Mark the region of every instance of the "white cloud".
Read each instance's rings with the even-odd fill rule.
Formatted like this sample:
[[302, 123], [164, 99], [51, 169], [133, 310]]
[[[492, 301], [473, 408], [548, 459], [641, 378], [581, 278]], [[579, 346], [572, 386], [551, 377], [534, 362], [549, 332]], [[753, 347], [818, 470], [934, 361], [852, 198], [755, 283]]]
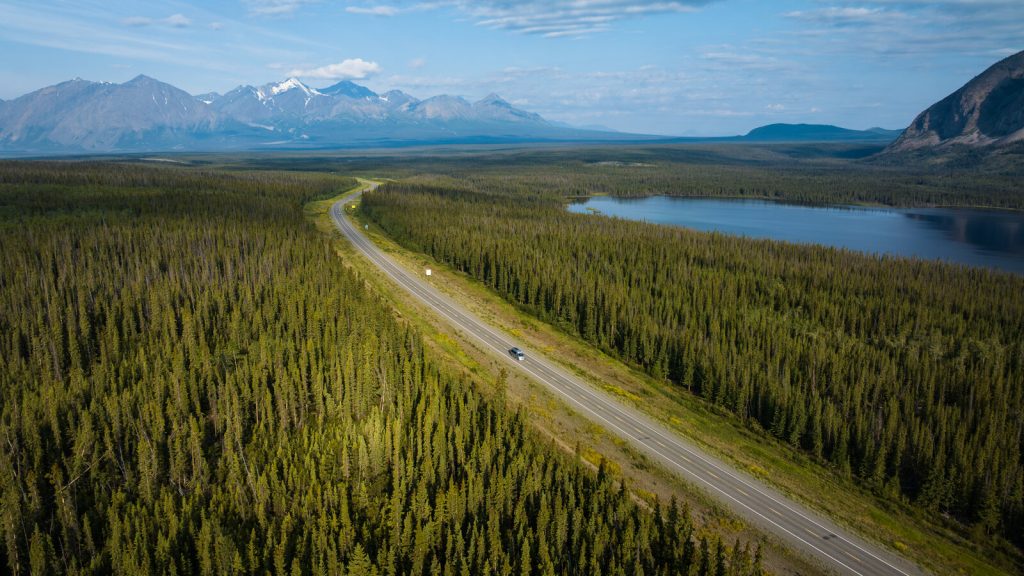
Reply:
[[[182, 38], [182, 30], [173, 28], [163, 21], [169, 12], [146, 17], [133, 12], [138, 7], [118, 6], [123, 10], [97, 11], [95, 2], [48, 3], [35, 0], [0, 0], [4, 17], [0, 19], [0, 38], [30, 47], [40, 47], [96, 56], [96, 71], [106, 61], [113, 65], [130, 62], [132, 73], [126, 76], [94, 77], [89, 79], [119, 81], [139, 73], [150, 74], [188, 91], [197, 93], [229, 89], [238, 84], [264, 79], [263, 62], [304, 62], [311, 53], [323, 54], [334, 48], [306, 35], [292, 35], [278, 27], [263, 27], [247, 19], [235, 20], [194, 5], [181, 4], [181, 9], [193, 22], [193, 27], [219, 21], [233, 33], [231, 38], [208, 42], [201, 34], [194, 38]], [[5, 92], [0, 97], [15, 97], [28, 90], [38, 88], [42, 81], [53, 82], [75, 75], [97, 74], [66, 63], [55, 62], [52, 67], [45, 67], [49, 76], [10, 72], [5, 77]], [[28, 78], [23, 84], [16, 83], [18, 78]]]
[[586, 36], [611, 30], [614, 23], [628, 18], [692, 12], [711, 0], [696, 0], [641, 2], [633, 0], [529, 0], [521, 2], [513, 2], [505, 0], [491, 0], [471, 2], [467, 0], [460, 0], [455, 3], [461, 10], [470, 15], [478, 25], [528, 34], [535, 34], [551, 38]]
[[833, 6], [811, 10], [787, 12], [783, 15], [807, 26], [798, 33], [806, 40], [819, 40], [822, 45], [815, 48], [818, 52], [881, 55], [888, 59], [894, 56], [931, 55], [989, 55], [1001, 48], [1024, 45], [1024, 3], [1019, 0], [939, 0], [926, 2], [921, 0], [833, 0]]
[[409, 61], [408, 65], [407, 65], [409, 69], [415, 70], [421, 68], [427, 64], [426, 58], [418, 57]]
[[[669, 0], [657, 1], [629, 0], [439, 0], [435, 1], [393, 0], [391, 5], [369, 1], [359, 5], [351, 5], [344, 8], [347, 13], [381, 16], [392, 16], [402, 13], [450, 8], [461, 12], [477, 25], [490, 28], [554, 38], [587, 36], [611, 30], [615, 22], [630, 18], [692, 12], [716, 0]], [[260, 14], [282, 14], [294, 12], [301, 4], [312, 0], [247, 0], [253, 7], [252, 12]]]
[[369, 7], [349, 6], [344, 9], [347, 13], [364, 15], [383, 16], [393, 16], [399, 13], [399, 9], [392, 6], [380, 5]]
[[249, 12], [254, 15], [263, 16], [277, 16], [291, 14], [297, 10], [303, 5], [312, 3], [316, 0], [244, 0], [249, 7]]
[[827, 24], [840, 26], [845, 25], [865, 25], [874, 23], [890, 21], [903, 18], [904, 14], [900, 12], [884, 10], [880, 8], [854, 7], [830, 7], [821, 9], [808, 11], [793, 11], [786, 14], [787, 17], [819, 24]]
[[290, 71], [287, 75], [306, 78], [325, 79], [362, 79], [378, 73], [381, 69], [378, 63], [358, 58], [353, 59], [347, 59], [340, 62], [310, 69], [297, 68]]
[[189, 18], [179, 13], [158, 20], [148, 17], [138, 16], [126, 17], [121, 20], [121, 24], [130, 27], [143, 27], [157, 24], [161, 24], [177, 28], [182, 28], [190, 26], [192, 22]]
[[165, 18], [162, 22], [170, 26], [180, 28], [186, 27], [192, 24], [190, 19], [182, 14], [178, 13]]

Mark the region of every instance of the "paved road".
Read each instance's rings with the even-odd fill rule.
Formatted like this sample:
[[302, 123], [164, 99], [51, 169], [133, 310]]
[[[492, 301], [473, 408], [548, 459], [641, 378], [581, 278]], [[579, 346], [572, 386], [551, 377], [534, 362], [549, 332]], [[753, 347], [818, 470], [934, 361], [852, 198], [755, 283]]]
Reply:
[[[759, 481], [710, 455], [635, 409], [622, 403], [569, 374], [549, 360], [530, 350], [528, 343], [518, 341], [497, 328], [490, 326], [432, 287], [426, 280], [400, 267], [370, 241], [344, 215], [343, 205], [359, 197], [360, 192], [332, 205], [331, 216], [337, 226], [353, 245], [396, 283], [428, 306], [458, 329], [475, 339], [516, 368], [524, 371], [559, 395], [574, 409], [627, 441], [684, 478], [701, 487], [742, 517], [779, 537], [795, 549], [804, 551], [838, 574], [869, 575], [916, 575], [924, 573], [908, 561], [852, 535], [829, 520], [780, 494]], [[517, 362], [507, 352], [513, 346], [524, 348], [527, 357]]]

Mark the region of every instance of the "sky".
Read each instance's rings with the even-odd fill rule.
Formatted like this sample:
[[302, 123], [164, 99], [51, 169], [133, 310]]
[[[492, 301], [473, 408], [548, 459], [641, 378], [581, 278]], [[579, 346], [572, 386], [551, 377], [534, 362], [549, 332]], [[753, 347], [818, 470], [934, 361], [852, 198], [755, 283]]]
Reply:
[[295, 76], [311, 86], [324, 87], [346, 78], [380, 92], [396, 88], [421, 98], [447, 93], [478, 100], [493, 91], [517, 106], [556, 121], [647, 134], [707, 136], [740, 134], [767, 123], [821, 123], [859, 129], [872, 127], [903, 128], [920, 112], [999, 60], [1024, 48], [1024, 0], [780, 0], [523, 0], [390, 0], [229, 0], [138, 2], [115, 0], [0, 0], [0, 99], [9, 99], [74, 77], [122, 83], [142, 73], [193, 93], [225, 92], [239, 85], [260, 85]]

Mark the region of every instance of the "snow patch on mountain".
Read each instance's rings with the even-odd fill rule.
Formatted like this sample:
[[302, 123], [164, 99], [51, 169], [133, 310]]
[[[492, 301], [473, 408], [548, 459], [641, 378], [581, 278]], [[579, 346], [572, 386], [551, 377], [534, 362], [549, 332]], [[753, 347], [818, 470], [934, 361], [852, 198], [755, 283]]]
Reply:
[[290, 78], [285, 81], [275, 85], [271, 89], [271, 94], [275, 96], [282, 93], [295, 89], [299, 89], [309, 96], [316, 95], [320, 95], [321, 93], [307, 86], [297, 79], [295, 78]]

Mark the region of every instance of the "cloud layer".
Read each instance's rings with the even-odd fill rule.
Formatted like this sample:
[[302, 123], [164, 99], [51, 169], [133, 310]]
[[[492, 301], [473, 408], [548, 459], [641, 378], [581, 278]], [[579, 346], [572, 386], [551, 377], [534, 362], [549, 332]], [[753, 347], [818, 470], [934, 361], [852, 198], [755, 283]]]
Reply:
[[473, 17], [478, 25], [528, 34], [538, 34], [549, 38], [586, 35], [610, 30], [614, 23], [629, 18], [670, 13], [691, 12], [708, 1], [696, 1], [639, 2], [618, 0], [535, 0], [523, 2], [492, 0], [480, 2], [459, 2], [459, 8]]
[[249, 8], [250, 14], [261, 16], [276, 16], [288, 14], [292, 14], [304, 5], [313, 3], [316, 0], [242, 0]]
[[357, 14], [381, 16], [394, 16], [401, 11], [397, 8], [392, 6], [382, 5], [364, 7], [362, 6], [350, 6], [346, 7], [345, 11], [352, 14]]
[[180, 13], [177, 13], [165, 18], [159, 19], [154, 19], [149, 17], [139, 16], [133, 16], [125, 18], [121, 20], [122, 24], [133, 27], [140, 27], [161, 24], [176, 28], [184, 28], [190, 26], [192, 23], [191, 19]]
[[[731, 0], [342, 0], [231, 0], [217, 5], [178, 0], [169, 8], [123, 0], [82, 0], [59, 4], [29, 0], [0, 0], [0, 43], [18, 55], [0, 75], [0, 98], [9, 98], [74, 76], [119, 81], [142, 72], [192, 91], [227, 90], [240, 84], [260, 84], [296, 75], [318, 86], [350, 78], [379, 91], [399, 87], [421, 97], [445, 93], [477, 98], [494, 91], [515, 104], [555, 120], [583, 125], [604, 124], [625, 131], [678, 134], [734, 134], [770, 122], [823, 122], [858, 128], [879, 125], [895, 129], [1000, 58], [1024, 48], [1024, 0], [789, 0], [784, 4]], [[58, 50], [86, 56], [60, 60]], [[363, 58], [330, 57], [355, 53]]]
[[[677, 0], [645, 2], [618, 0], [445, 0], [436, 2], [422, 2], [409, 5], [393, 5], [374, 3], [347, 6], [346, 12], [354, 14], [367, 14], [379, 16], [393, 16], [402, 12], [452, 8], [466, 15], [476, 24], [485, 27], [525, 34], [534, 34], [551, 38], [583, 36], [610, 31], [615, 23], [629, 18], [676, 13], [691, 12], [715, 0]], [[280, 3], [291, 2], [296, 0], [266, 0]]]
[[869, 54], [896, 55], [921, 54], [1007, 54], [1024, 48], [1024, 2], [1017, 0], [860, 0], [855, 2], [836, 1], [829, 6], [788, 12], [786, 17], [801, 24], [800, 35], [811, 42], [831, 53], [839, 51], [853, 53], [857, 50]]
[[360, 58], [354, 59], [346, 59], [338, 63], [307, 69], [297, 68], [290, 71], [288, 75], [310, 79], [340, 80], [345, 79], [363, 79], [380, 72], [380, 66], [375, 62], [367, 61]]

